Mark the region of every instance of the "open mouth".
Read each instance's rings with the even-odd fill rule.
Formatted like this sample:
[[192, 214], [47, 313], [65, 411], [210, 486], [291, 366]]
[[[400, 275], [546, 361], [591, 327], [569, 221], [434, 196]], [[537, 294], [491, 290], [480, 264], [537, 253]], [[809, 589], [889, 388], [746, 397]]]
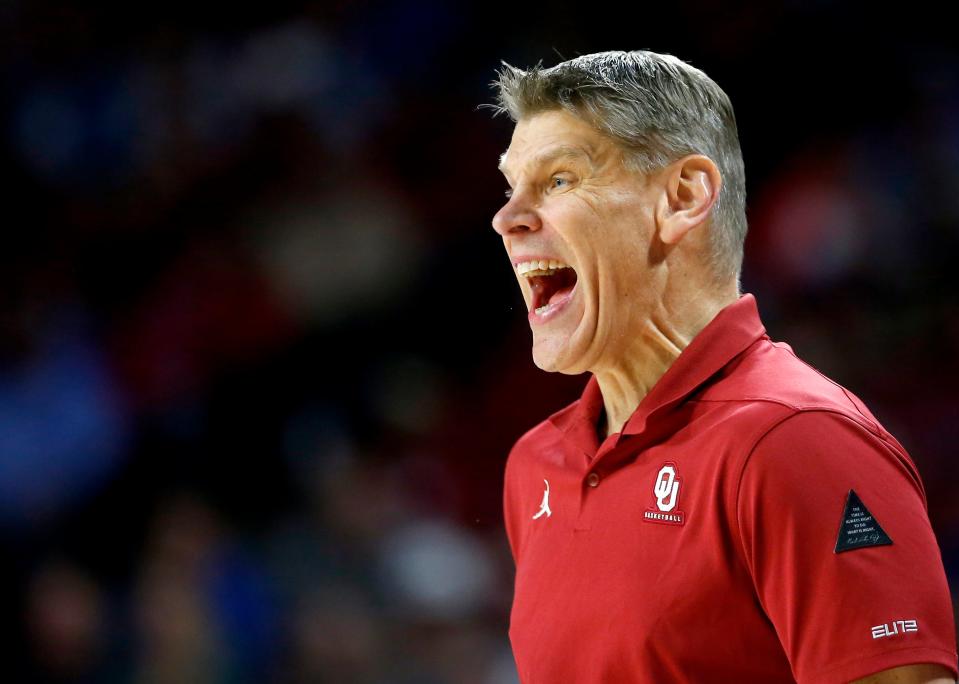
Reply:
[[577, 276], [575, 270], [567, 264], [556, 260], [534, 260], [517, 264], [517, 272], [526, 278], [530, 286], [532, 297], [531, 309], [538, 315], [544, 315], [567, 300], [577, 281]]

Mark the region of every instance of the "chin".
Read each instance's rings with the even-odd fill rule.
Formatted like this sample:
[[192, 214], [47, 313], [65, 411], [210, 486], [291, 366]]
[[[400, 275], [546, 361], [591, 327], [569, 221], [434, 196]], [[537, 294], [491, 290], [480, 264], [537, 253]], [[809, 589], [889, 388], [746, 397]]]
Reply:
[[560, 368], [560, 364], [562, 352], [558, 347], [554, 340], [536, 340], [534, 335], [532, 350], [532, 356], [534, 364], [540, 369], [547, 372], [558, 372]]
[[550, 330], [541, 328], [533, 331], [532, 357], [535, 365], [543, 371], [571, 375], [578, 375], [588, 371], [587, 362], [594, 339], [589, 333], [593, 328], [591, 319], [580, 316], [578, 323], [574, 326], [558, 326]]
[[548, 372], [559, 372], [554, 359], [544, 358], [536, 353], [534, 349], [533, 356], [533, 363], [541, 370]]
[[532, 355], [534, 364], [543, 371], [571, 375], [577, 375], [586, 371], [576, 363], [576, 355], [571, 353], [568, 340], [544, 340], [538, 343], [534, 341]]

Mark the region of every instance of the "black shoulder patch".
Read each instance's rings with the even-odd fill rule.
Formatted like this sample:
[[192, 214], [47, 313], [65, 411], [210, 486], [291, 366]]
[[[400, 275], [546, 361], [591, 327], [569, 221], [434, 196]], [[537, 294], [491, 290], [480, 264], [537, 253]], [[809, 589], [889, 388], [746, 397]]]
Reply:
[[854, 490], [850, 489], [847, 498], [840, 526], [839, 533], [834, 552], [838, 554], [842, 552], [855, 549], [894, 544], [874, 517], [865, 506]]

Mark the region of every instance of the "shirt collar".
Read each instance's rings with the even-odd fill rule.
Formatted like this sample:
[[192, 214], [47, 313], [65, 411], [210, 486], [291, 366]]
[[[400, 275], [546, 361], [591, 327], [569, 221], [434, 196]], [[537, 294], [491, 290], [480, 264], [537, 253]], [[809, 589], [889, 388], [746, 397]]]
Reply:
[[[760, 319], [755, 298], [752, 294], [744, 294], [734, 302], [723, 308], [692, 340], [643, 399], [623, 428], [621, 436], [641, 433], [645, 429], [647, 418], [653, 413], [682, 401], [767, 332]], [[550, 422], [571, 438], [594, 451], [599, 447], [595, 428], [604, 403], [596, 376], [591, 376], [580, 399], [549, 418]]]

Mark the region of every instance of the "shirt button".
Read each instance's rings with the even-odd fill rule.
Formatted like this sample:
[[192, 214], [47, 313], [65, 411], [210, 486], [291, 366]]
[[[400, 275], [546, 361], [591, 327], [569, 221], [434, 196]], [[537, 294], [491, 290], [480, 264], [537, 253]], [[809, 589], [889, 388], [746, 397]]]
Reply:
[[594, 472], [590, 472], [587, 477], [587, 484], [591, 487], [597, 487], [599, 483], [600, 479], [599, 473]]

